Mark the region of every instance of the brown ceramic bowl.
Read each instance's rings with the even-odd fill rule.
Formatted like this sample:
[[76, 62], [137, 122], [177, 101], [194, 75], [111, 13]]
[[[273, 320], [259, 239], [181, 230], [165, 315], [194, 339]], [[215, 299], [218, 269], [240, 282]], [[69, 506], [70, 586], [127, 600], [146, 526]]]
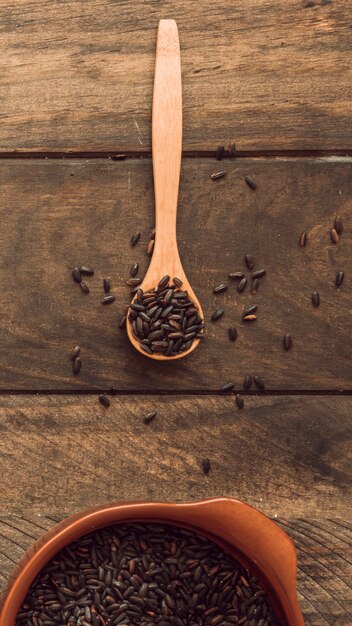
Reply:
[[121, 502], [81, 512], [65, 520], [46, 533], [27, 551], [13, 575], [5, 593], [0, 618], [0, 626], [14, 626], [16, 615], [30, 586], [40, 571], [51, 558], [64, 547], [81, 536], [99, 528], [121, 522], [140, 521], [166, 523], [184, 527], [202, 534], [230, 552], [237, 559], [254, 570], [267, 591], [277, 615], [282, 621], [283, 626], [305, 626], [298, 603], [296, 592], [296, 551], [287, 534], [265, 516], [248, 505], [231, 498], [214, 498], [204, 501], [182, 504], [147, 502]]

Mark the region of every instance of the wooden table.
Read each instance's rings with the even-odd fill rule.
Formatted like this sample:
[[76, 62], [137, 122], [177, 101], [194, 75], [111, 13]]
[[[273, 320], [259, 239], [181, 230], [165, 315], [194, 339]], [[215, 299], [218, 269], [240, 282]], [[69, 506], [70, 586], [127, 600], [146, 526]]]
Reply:
[[[275, 519], [295, 541], [299, 557], [298, 589], [307, 626], [351, 625], [351, 422], [352, 164], [350, 8], [349, 0], [240, 0], [236, 3], [192, 0], [165, 1], [57, 0], [3, 0], [0, 9], [3, 24], [1, 90], [0, 367], [0, 467], [2, 478], [0, 498], [0, 583], [3, 587], [12, 568], [32, 541], [58, 520], [81, 508], [118, 499], [191, 500], [221, 494], [237, 496]], [[186, 360], [168, 365], [149, 362], [132, 349], [117, 323], [130, 295], [125, 283], [132, 261], [139, 261], [142, 274], [149, 263], [145, 250], [153, 220], [151, 148], [151, 102], [157, 21], [162, 17], [177, 18], [182, 52], [184, 104], [184, 141], [178, 227], [180, 250], [187, 273], [205, 309], [208, 340]], [[225, 294], [215, 296], [211, 289], [233, 271], [244, 270], [243, 255], [252, 253], [256, 269], [267, 269], [257, 294], [238, 294], [233, 283]], [[220, 385], [233, 381], [239, 390], [248, 371], [264, 378], [267, 390], [246, 392], [244, 410], [237, 409], [233, 395], [219, 395]], [[71, 279], [70, 268], [81, 263], [95, 268], [88, 296]], [[100, 305], [103, 277], [111, 277], [116, 303], [106, 307]], [[236, 141], [236, 158], [215, 162], [216, 145]], [[82, 371], [73, 377], [68, 353], [78, 342], [82, 349]], [[258, 303], [258, 320], [250, 326], [240, 321], [244, 305]], [[341, 215], [345, 227], [339, 244], [332, 244], [329, 233], [336, 215]], [[99, 404], [97, 395], [113, 386], [117, 389], [108, 410]], [[291, 333], [294, 347], [286, 353], [281, 345], [284, 333]], [[208, 322], [215, 307], [227, 310], [219, 323]], [[152, 408], [159, 412], [154, 422], [147, 426], [141, 418]], [[238, 340], [231, 344], [226, 331], [232, 323], [238, 330]], [[205, 477], [200, 467], [203, 457], [211, 459], [211, 472]], [[225, 179], [212, 181], [209, 174], [222, 168], [228, 172]], [[141, 231], [141, 241], [133, 250], [128, 242], [135, 231]], [[346, 279], [340, 289], [335, 287], [335, 273], [344, 270]], [[320, 292], [320, 308], [312, 308], [311, 293]], [[299, 248], [297, 238], [307, 230], [307, 247]], [[255, 192], [245, 184], [245, 174], [257, 181]], [[110, 159], [121, 152], [128, 156], [123, 162]]]

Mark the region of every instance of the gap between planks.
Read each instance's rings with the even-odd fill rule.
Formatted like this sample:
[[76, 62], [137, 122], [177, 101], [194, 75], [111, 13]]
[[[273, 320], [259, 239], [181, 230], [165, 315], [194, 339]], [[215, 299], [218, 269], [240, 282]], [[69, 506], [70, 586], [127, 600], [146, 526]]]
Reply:
[[[152, 155], [151, 151], [128, 151], [117, 148], [113, 151], [24, 151], [0, 152], [0, 159], [76, 159], [110, 159], [115, 156], [121, 154], [125, 155], [125, 158], [119, 160], [136, 159], [150, 159]], [[319, 158], [326, 159], [344, 159], [348, 160], [352, 158], [352, 150], [335, 149], [333, 150], [262, 150], [236, 151], [235, 155], [232, 159], [225, 157], [222, 161], [234, 160], [237, 158], [260, 159], [272, 158], [282, 159], [293, 159], [293, 160], [310, 158], [315, 159]], [[182, 158], [210, 158], [215, 160], [216, 146], [214, 146], [214, 150], [204, 150], [186, 151], [182, 152]]]
[[[172, 395], [183, 396], [198, 396], [209, 397], [218, 396], [223, 397], [234, 396], [237, 394], [244, 396], [266, 397], [271, 396], [340, 396], [344, 397], [352, 396], [352, 390], [337, 390], [333, 389], [313, 390], [266, 390], [262, 391], [256, 390], [244, 390], [239, 386], [234, 388], [233, 393], [225, 393], [220, 390], [207, 390], [201, 389], [197, 390], [163, 389], [160, 390], [155, 388], [147, 390], [143, 389], [123, 390], [115, 389], [113, 386], [108, 388], [78, 389], [66, 389], [62, 390], [52, 389], [33, 390], [21, 389], [18, 390], [14, 389], [0, 390], [0, 396], [15, 395], [29, 395], [33, 396], [52, 395], [64, 396], [73, 395], [87, 396], [92, 395], [98, 395], [103, 393], [114, 396], [126, 397], [138, 395], [147, 396], [153, 396], [157, 395], [164, 396]], [[109, 391], [113, 388], [113, 392]]]

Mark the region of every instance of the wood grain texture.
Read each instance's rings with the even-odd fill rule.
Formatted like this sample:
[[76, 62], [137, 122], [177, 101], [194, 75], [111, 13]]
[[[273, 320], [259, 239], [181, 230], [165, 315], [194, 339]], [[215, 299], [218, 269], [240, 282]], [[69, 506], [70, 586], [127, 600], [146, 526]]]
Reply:
[[307, 623], [311, 623], [323, 626], [330, 624], [341, 626], [349, 626], [352, 622], [352, 589], [351, 585], [352, 565], [352, 532], [347, 523], [341, 520], [327, 520], [319, 519], [280, 520], [280, 525], [292, 538], [297, 548], [299, 557], [298, 586], [301, 597], [302, 608], [305, 614]]
[[[132, 262], [138, 260], [142, 277], [147, 267], [146, 246], [154, 219], [151, 160], [147, 159], [116, 162], [97, 160], [0, 161], [0, 316], [0, 389], [64, 390], [108, 388], [111, 384], [124, 391], [189, 390], [217, 390], [225, 381], [241, 384], [247, 371], [262, 375], [269, 390], [351, 389], [351, 361], [352, 193], [351, 160], [347, 158], [294, 160], [238, 160], [226, 163], [227, 177], [213, 182], [209, 176], [219, 165], [206, 159], [185, 159], [183, 163], [178, 214], [178, 235], [182, 264], [202, 305], [207, 324], [207, 341], [185, 359], [169, 364], [151, 362], [135, 351], [117, 323], [131, 297], [126, 282]], [[233, 281], [225, 294], [213, 295], [213, 287], [226, 279], [229, 272], [246, 269], [242, 258], [248, 252], [254, 255], [255, 268], [268, 271], [255, 297], [248, 290], [238, 295]], [[78, 264], [91, 265], [97, 273], [88, 280], [92, 293], [85, 295], [71, 278], [71, 268]], [[77, 342], [82, 348], [83, 367], [79, 376], [73, 376], [68, 354]], [[336, 214], [341, 214], [345, 227], [339, 245], [332, 244], [328, 233]], [[102, 277], [110, 277], [116, 301], [112, 306], [102, 306]], [[245, 305], [258, 304], [257, 322], [247, 325], [241, 321]], [[293, 349], [287, 353], [283, 350], [282, 337], [288, 331], [293, 336]], [[224, 317], [216, 323], [209, 322], [212, 312], [221, 306], [226, 310]], [[230, 342], [226, 331], [232, 323], [239, 330], [236, 343]], [[345, 280], [340, 290], [334, 285], [336, 271], [345, 270]], [[321, 307], [313, 309], [310, 296], [315, 289], [320, 292]], [[132, 250], [129, 241], [136, 229], [142, 232], [140, 243]], [[307, 248], [298, 247], [298, 239], [303, 230], [309, 231]], [[247, 173], [259, 184], [253, 192], [243, 179]]]
[[[351, 548], [352, 532], [348, 530], [348, 540], [345, 535], [349, 523], [339, 519], [317, 519], [313, 518], [303, 519], [277, 519], [278, 524], [293, 538], [298, 554], [298, 594], [306, 626], [350, 626], [352, 613], [351, 594], [351, 578], [352, 570]], [[27, 511], [20, 515], [0, 515], [0, 594], [16, 564], [28, 547], [57, 521], [61, 520], [62, 516], [47, 514], [36, 515]]]
[[[111, 398], [111, 405], [107, 410], [99, 403], [97, 395], [13, 396], [0, 396], [0, 466], [2, 478], [0, 509], [2, 513], [19, 514], [25, 510], [43, 514], [46, 510], [60, 514], [120, 499], [185, 500], [221, 495], [230, 495], [254, 505], [268, 515], [282, 517], [337, 516], [348, 519], [351, 503], [351, 477], [352, 398], [319, 396], [313, 397], [246, 397], [244, 409], [238, 410], [233, 397], [147, 396], [128, 397], [116, 396]], [[211, 472], [207, 477], [203, 475], [201, 466], [203, 457], [211, 459]], [[150, 425], [144, 424], [143, 417], [151, 410], [158, 410], [158, 415]]]
[[52, 0], [3, 0], [0, 8], [2, 69], [0, 86], [2, 125], [1, 151], [81, 151], [150, 150], [152, 89], [157, 25], [160, 18], [177, 19], [181, 43], [184, 97], [184, 150], [214, 150], [217, 144], [235, 140], [239, 150], [352, 149], [351, 113], [350, 0], [313, 1], [299, 0], [241, 0], [235, 3], [191, 0], [165, 1], [161, 4], [152, 0], [136, 3], [131, 0], [92, 0], [88, 3], [83, 0], [62, 1]]

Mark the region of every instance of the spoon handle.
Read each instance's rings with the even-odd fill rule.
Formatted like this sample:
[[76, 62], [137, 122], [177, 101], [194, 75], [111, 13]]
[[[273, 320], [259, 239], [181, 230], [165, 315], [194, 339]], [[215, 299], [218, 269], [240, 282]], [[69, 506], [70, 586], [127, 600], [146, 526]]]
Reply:
[[156, 237], [152, 263], [166, 268], [170, 266], [167, 260], [179, 261], [176, 234], [176, 222], [182, 146], [182, 93], [180, 52], [177, 26], [175, 20], [164, 20], [159, 20], [157, 42], [152, 115], [152, 146], [156, 223]]

